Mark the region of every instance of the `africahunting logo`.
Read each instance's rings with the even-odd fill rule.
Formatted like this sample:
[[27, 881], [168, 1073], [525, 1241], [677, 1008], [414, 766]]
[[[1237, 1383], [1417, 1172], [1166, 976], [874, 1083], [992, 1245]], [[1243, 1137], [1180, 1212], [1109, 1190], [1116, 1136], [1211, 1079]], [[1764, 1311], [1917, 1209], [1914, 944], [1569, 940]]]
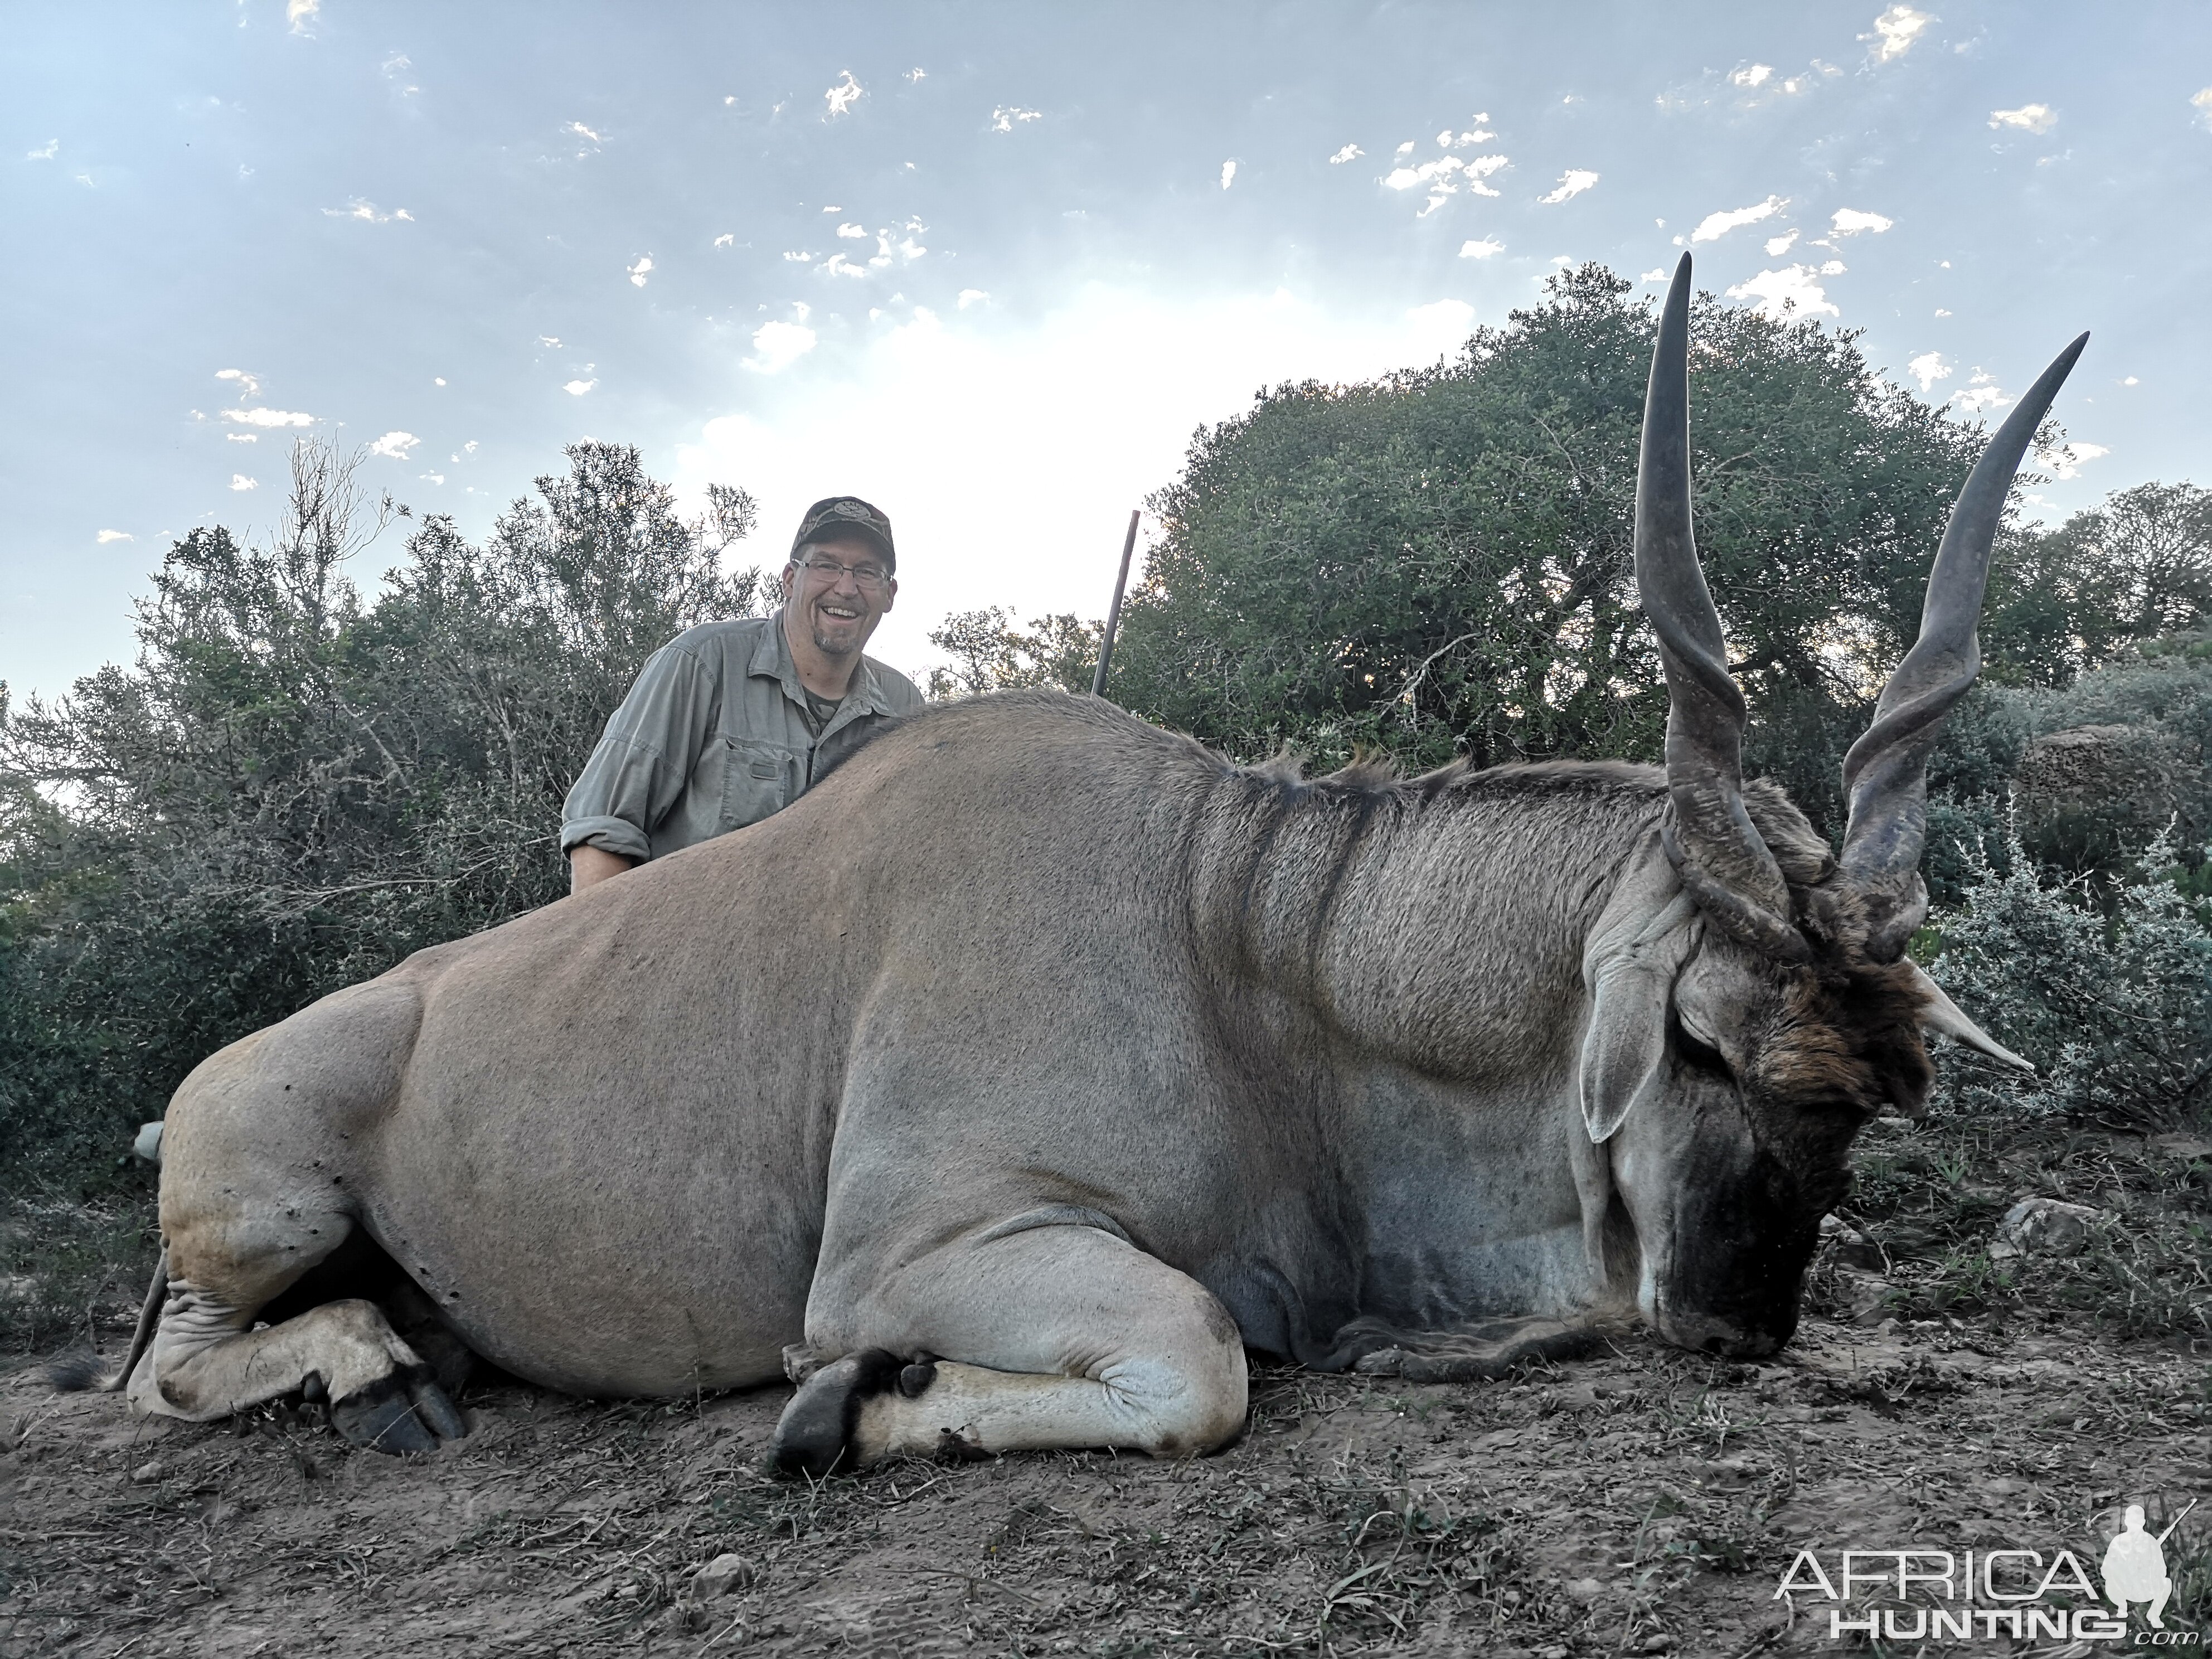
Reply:
[[[2131, 1643], [2140, 1646], [2197, 1647], [2199, 1633], [2167, 1628], [2163, 1616], [2173, 1589], [2162, 1547], [2193, 1502], [2162, 1531], [2148, 1533], [2142, 1505], [2130, 1504], [2099, 1563], [2102, 1593], [2075, 1553], [2013, 1549], [1954, 1552], [1926, 1548], [1849, 1549], [1827, 1553], [1801, 1548], [1778, 1584], [1773, 1598], [1789, 1601], [1793, 1610], [1825, 1602], [1829, 1639], [1942, 1642], [2038, 1639]], [[1904, 1605], [1863, 1605], [1869, 1601]]]

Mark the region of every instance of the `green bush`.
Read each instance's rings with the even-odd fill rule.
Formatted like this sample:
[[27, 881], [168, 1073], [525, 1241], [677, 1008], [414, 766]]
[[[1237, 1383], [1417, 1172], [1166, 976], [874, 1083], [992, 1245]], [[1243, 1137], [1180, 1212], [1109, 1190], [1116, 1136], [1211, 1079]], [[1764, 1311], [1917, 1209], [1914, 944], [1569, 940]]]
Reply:
[[0, 1182], [83, 1189], [115, 1179], [118, 1154], [192, 1066], [215, 1049], [428, 945], [504, 921], [566, 890], [556, 839], [562, 799], [647, 654], [694, 622], [750, 612], [763, 596], [758, 571], [722, 574], [719, 556], [751, 527], [752, 503], [738, 491], [716, 487], [705, 517], [688, 523], [626, 447], [585, 443], [474, 546], [441, 517], [422, 522], [382, 592], [365, 601], [346, 570], [392, 514], [361, 496], [347, 461], [314, 445], [296, 450], [290, 516], [271, 545], [243, 548], [222, 529], [196, 531], [172, 549], [139, 611], [137, 663], [88, 676], [58, 702], [10, 708], [0, 688]]
[[2181, 885], [2172, 846], [2161, 836], [2146, 851], [2146, 868], [2118, 887], [2109, 916], [2079, 878], [2053, 880], [2014, 837], [2010, 837], [2008, 868], [2000, 871], [1973, 848], [1966, 855], [1969, 874], [1964, 908], [1938, 917], [1942, 946], [1930, 973], [1987, 1031], [2038, 1065], [2039, 1076], [2022, 1082], [1978, 1060], [1945, 1068], [1943, 1086], [1966, 1110], [1996, 1105], [2138, 1129], [2176, 1127], [2203, 1109], [2212, 1090], [2212, 933], [2197, 902]]

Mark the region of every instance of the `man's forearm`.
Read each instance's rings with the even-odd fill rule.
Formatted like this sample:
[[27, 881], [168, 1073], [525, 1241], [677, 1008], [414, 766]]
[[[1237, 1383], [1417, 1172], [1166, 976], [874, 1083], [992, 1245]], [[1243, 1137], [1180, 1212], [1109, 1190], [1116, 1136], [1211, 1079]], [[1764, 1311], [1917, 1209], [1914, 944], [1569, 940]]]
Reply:
[[571, 891], [574, 895], [631, 868], [634, 861], [623, 855], [586, 844], [580, 844], [572, 849], [569, 855], [571, 868]]

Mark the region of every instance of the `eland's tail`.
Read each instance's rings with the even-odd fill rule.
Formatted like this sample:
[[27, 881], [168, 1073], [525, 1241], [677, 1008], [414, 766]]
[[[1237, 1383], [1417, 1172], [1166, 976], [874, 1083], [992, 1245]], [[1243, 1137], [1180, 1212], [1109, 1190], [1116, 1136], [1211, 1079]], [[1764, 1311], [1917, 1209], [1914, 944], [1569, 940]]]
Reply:
[[49, 1386], [61, 1392], [118, 1392], [128, 1383], [149, 1346], [159, 1320], [167, 1285], [167, 1253], [165, 1246], [158, 1257], [129, 1348], [120, 1367], [111, 1373], [104, 1370], [99, 1355], [88, 1351], [64, 1355], [49, 1363], [44, 1374]]

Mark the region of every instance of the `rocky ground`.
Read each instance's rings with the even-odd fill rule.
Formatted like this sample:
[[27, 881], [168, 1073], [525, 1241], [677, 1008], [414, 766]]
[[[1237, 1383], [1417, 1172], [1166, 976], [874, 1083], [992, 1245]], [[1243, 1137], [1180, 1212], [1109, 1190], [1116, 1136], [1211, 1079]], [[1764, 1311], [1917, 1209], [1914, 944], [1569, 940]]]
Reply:
[[[1859, 1195], [1823, 1255], [1802, 1335], [1776, 1364], [1717, 1364], [1625, 1332], [1598, 1358], [1468, 1385], [1261, 1371], [1244, 1440], [1212, 1458], [1168, 1465], [1100, 1454], [1016, 1456], [957, 1468], [910, 1462], [809, 1487], [767, 1478], [757, 1464], [787, 1392], [608, 1407], [501, 1382], [465, 1395], [471, 1437], [428, 1459], [353, 1452], [295, 1403], [205, 1428], [131, 1419], [113, 1396], [52, 1394], [27, 1365], [0, 1379], [0, 1654], [21, 1655], [952, 1653], [1143, 1655], [1382, 1652], [1716, 1655], [1869, 1650], [1863, 1636], [1832, 1639], [1818, 1593], [1776, 1598], [1797, 1549], [1887, 1548], [2072, 1550], [2094, 1571], [2124, 1503], [2142, 1502], [2156, 1529], [2203, 1497], [2167, 1542], [2173, 1632], [2212, 1632], [2212, 1339], [2206, 1334], [2206, 1159], [2119, 1136], [2071, 1135], [1978, 1152], [1918, 1126], [1883, 1126], [1864, 1152]], [[2085, 1236], [2012, 1255], [1993, 1231], [2015, 1198], [2040, 1191], [2091, 1211]], [[2126, 1643], [1984, 1640], [1953, 1651], [2086, 1654], [2136, 1644]], [[103, 1309], [118, 1319], [133, 1298], [118, 1284]]]

